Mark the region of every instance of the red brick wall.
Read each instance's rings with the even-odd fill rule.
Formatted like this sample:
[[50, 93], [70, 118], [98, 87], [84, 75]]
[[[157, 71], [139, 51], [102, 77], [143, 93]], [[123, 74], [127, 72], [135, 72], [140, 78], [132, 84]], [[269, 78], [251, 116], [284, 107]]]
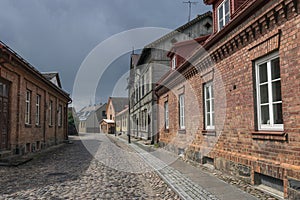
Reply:
[[[286, 198], [288, 194], [288, 182], [289, 178], [300, 180], [300, 116], [300, 62], [299, 57], [300, 53], [300, 18], [292, 4], [289, 4], [287, 15], [280, 11], [277, 23], [274, 17], [270, 17], [269, 10], [277, 6], [274, 0], [267, 5], [259, 10], [230, 33], [217, 42], [209, 49], [209, 53], [215, 61], [214, 76], [216, 124], [216, 136], [208, 134], [203, 130], [203, 97], [202, 92], [203, 83], [208, 82], [207, 74], [212, 67], [202, 70], [196, 75], [188, 75], [189, 79], [184, 85], [189, 85], [194, 89], [198, 102], [186, 101], [187, 105], [190, 109], [186, 112], [186, 120], [192, 121], [186, 126], [186, 135], [178, 133], [178, 111], [175, 107], [177, 94], [172, 94], [172, 91], [160, 93], [159, 104], [162, 109], [167, 94], [169, 103], [170, 115], [170, 129], [166, 131], [161, 127], [160, 132], [160, 141], [175, 151], [182, 146], [177, 140], [172, 141], [171, 138], [186, 138], [192, 135], [193, 140], [185, 151], [200, 152], [202, 156], [207, 156], [215, 159], [215, 165], [219, 158], [251, 168], [251, 182], [254, 183], [254, 173], [261, 173], [276, 178], [284, 180], [284, 193]], [[288, 136], [273, 136], [263, 133], [257, 133], [255, 128], [256, 120], [255, 97], [253, 69], [254, 60], [278, 50], [280, 58], [281, 82], [284, 128], [284, 132]], [[262, 28], [253, 34], [243, 36], [242, 30], [250, 26], [254, 26], [254, 21], [267, 14], [270, 18], [270, 23], [262, 22]], [[226, 114], [223, 128], [222, 117], [218, 116], [226, 106]], [[190, 134], [194, 123], [199, 123], [195, 134]], [[234, 38], [241, 38], [236, 40], [238, 44], [225, 46]], [[176, 92], [184, 83], [180, 83], [171, 88]], [[222, 100], [222, 91], [225, 91], [225, 106]], [[220, 89], [220, 82], [223, 82], [224, 90]], [[212, 150], [209, 146], [218, 141]], [[160, 110], [159, 115], [162, 120], [164, 115]], [[211, 152], [207, 154], [206, 150]], [[214, 52], [218, 51], [219, 55]]]
[[[67, 125], [65, 120], [68, 114], [65, 111], [68, 101], [65, 97], [61, 95], [35, 75], [29, 72], [20, 64], [13, 64], [13, 60], [0, 59], [0, 62], [4, 61], [4, 64], [1, 64], [0, 69], [0, 77], [11, 82], [10, 87], [10, 95], [9, 99], [10, 103], [9, 108], [10, 119], [9, 134], [9, 149], [13, 152], [19, 151], [19, 153], [25, 153], [32, 150], [33, 145], [36, 150], [45, 147], [60, 143], [67, 138]], [[31, 90], [31, 121], [30, 125], [25, 125], [25, 108], [26, 90]], [[40, 125], [36, 127], [35, 113], [36, 115], [36, 96], [38, 93], [41, 97], [40, 112]], [[63, 111], [63, 123], [61, 127], [57, 127], [57, 114], [58, 104], [62, 105]], [[53, 102], [53, 127], [49, 126], [48, 106], [50, 98]], [[29, 149], [25, 147], [27, 143], [30, 145]]]

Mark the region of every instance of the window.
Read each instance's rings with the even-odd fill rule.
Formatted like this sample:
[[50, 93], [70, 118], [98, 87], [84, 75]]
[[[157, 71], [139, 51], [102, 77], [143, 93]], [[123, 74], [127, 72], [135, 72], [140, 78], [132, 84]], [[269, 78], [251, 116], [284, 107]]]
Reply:
[[112, 114], [110, 114], [110, 120], [112, 120]]
[[283, 130], [282, 100], [281, 93], [280, 63], [278, 53], [271, 55], [256, 62], [256, 80], [257, 96], [258, 130]]
[[145, 92], [145, 79], [143, 75], [142, 80], [142, 98], [144, 96]]
[[179, 96], [179, 125], [180, 129], [185, 129], [185, 115], [184, 110], [185, 112], [184, 107], [184, 94], [183, 94]]
[[214, 114], [214, 100], [213, 83], [211, 82], [204, 85], [204, 92], [205, 114], [205, 129], [207, 130], [211, 129], [215, 129]]
[[230, 18], [230, 9], [229, 0], [226, 0], [224, 1], [219, 5], [218, 10], [218, 30], [220, 30], [229, 22]]
[[164, 104], [164, 109], [165, 113], [164, 111], [165, 125], [165, 129], [169, 129], [169, 111], [168, 104], [167, 100]]
[[31, 91], [27, 90], [26, 93], [26, 98], [25, 102], [26, 104], [25, 119], [25, 124], [30, 124], [31, 122]]
[[150, 78], [149, 72], [147, 69], [146, 74], [145, 82], [146, 88], [146, 92], [148, 92], [150, 90], [149, 85], [150, 85], [149, 82], [151, 83]]
[[50, 99], [49, 106], [49, 125], [52, 126], [53, 124], [53, 115], [52, 117], [53, 109], [53, 103]]
[[172, 69], [175, 69], [176, 67], [176, 56], [174, 55], [172, 59], [171, 64]]
[[41, 101], [41, 97], [42, 96], [38, 95], [36, 97], [36, 118], [35, 122], [36, 120], [36, 125], [40, 125], [40, 110], [41, 106], [40, 105]]
[[59, 105], [58, 112], [58, 126], [61, 127], [62, 125], [62, 107], [63, 106]]
[[146, 132], [147, 128], [147, 111], [145, 108], [144, 113], [144, 129]]

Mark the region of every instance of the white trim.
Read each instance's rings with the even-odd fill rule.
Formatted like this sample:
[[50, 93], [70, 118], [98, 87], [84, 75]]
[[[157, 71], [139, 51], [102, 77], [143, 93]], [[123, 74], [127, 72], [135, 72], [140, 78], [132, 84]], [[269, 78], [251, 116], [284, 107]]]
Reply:
[[25, 102], [26, 106], [25, 115], [25, 124], [30, 124], [31, 118], [31, 92], [30, 90], [26, 90], [26, 97]]
[[165, 129], [169, 129], [169, 107], [168, 102], [167, 100], [164, 104], [164, 111], [165, 125]]
[[179, 125], [180, 129], [185, 129], [185, 105], [184, 105], [185, 103], [184, 94], [180, 94], [182, 95], [179, 95]]
[[[272, 83], [281, 80], [281, 78], [276, 79], [272, 81], [271, 66], [271, 61], [277, 58], [279, 58], [279, 54], [280, 53], [276, 52], [271, 54], [270, 55], [260, 59], [255, 62], [256, 88], [257, 97], [256, 101], [257, 109], [257, 116], [258, 130], [282, 131], [284, 130], [284, 125], [282, 124], [274, 124], [274, 114], [273, 105], [276, 104], [281, 103], [282, 105], [282, 101], [279, 101], [273, 102], [273, 100]], [[263, 106], [264, 105], [268, 105], [269, 111], [269, 124], [262, 124], [261, 121], [262, 121], [261, 116], [261, 106]], [[267, 65], [267, 82], [261, 83], [260, 84], [259, 70], [259, 66], [265, 63], [266, 63]], [[268, 88], [268, 101], [269, 102], [261, 104], [260, 86], [265, 85], [267, 84]]]
[[36, 99], [36, 125], [40, 125], [40, 110], [41, 96], [37, 94]]
[[[213, 123], [214, 121], [214, 117], [213, 117], [215, 112], [216, 111], [212, 110], [213, 105], [212, 101], [214, 100], [213, 89], [213, 82], [209, 82], [204, 85], [204, 101], [205, 111], [204, 115], [205, 123], [205, 130], [214, 130], [215, 128], [215, 124]], [[209, 102], [210, 112], [208, 113], [207, 109], [207, 102]], [[208, 126], [207, 114], [210, 114], [209, 115], [210, 119], [210, 123]], [[209, 99], [208, 97], [207, 99], [206, 93], [207, 95], [207, 88], [210, 95]]]
[[[218, 31], [220, 31], [230, 20], [230, 0], [225, 0], [217, 7], [217, 17]], [[229, 20], [226, 24], [226, 18], [225, 7], [225, 3], [228, 1], [228, 13], [227, 13], [229, 16]], [[219, 9], [222, 7], [223, 14], [222, 19], [223, 25], [221, 29], [220, 25], [220, 21], [219, 21], [220, 16]]]
[[53, 101], [50, 100], [49, 103], [49, 125], [52, 126], [53, 124], [53, 110], [52, 112], [53, 108]]
[[176, 64], [177, 58], [176, 60], [176, 55], [174, 55], [171, 62], [171, 66], [173, 70], [176, 68]]

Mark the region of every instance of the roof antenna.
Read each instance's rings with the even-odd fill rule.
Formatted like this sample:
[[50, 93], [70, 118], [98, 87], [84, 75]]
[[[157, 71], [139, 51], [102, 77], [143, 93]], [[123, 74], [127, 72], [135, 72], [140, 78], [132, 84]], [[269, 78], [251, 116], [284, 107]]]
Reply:
[[189, 0], [190, 1], [185, 1], [182, 3], [189, 4], [189, 11], [188, 22], [190, 22], [191, 16], [191, 11], [192, 7], [191, 6], [192, 4], [195, 5], [199, 2], [192, 2]]

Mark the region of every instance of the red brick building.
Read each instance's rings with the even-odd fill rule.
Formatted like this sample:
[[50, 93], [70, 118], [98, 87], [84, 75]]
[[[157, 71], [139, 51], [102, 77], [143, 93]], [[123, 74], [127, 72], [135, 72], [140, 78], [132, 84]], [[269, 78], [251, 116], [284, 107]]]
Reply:
[[23, 154], [36, 151], [62, 142], [67, 139], [67, 112], [68, 104], [71, 100], [68, 94], [62, 90], [60, 83], [59, 77], [57, 73], [48, 73], [44, 75], [39, 72], [10, 48], [1, 42], [0, 45], [0, 130], [0, 153], [2, 157], [11, 154]]
[[299, 0], [206, 0], [205, 3], [213, 6], [214, 33], [192, 55], [176, 65], [175, 69], [170, 68], [170, 72], [162, 79], [155, 89], [159, 99], [160, 110], [159, 115], [159, 140], [161, 145], [198, 162], [210, 162], [217, 168], [231, 173], [253, 184], [275, 189], [277, 194], [292, 199], [300, 198], [300, 111], [300, 33]]

